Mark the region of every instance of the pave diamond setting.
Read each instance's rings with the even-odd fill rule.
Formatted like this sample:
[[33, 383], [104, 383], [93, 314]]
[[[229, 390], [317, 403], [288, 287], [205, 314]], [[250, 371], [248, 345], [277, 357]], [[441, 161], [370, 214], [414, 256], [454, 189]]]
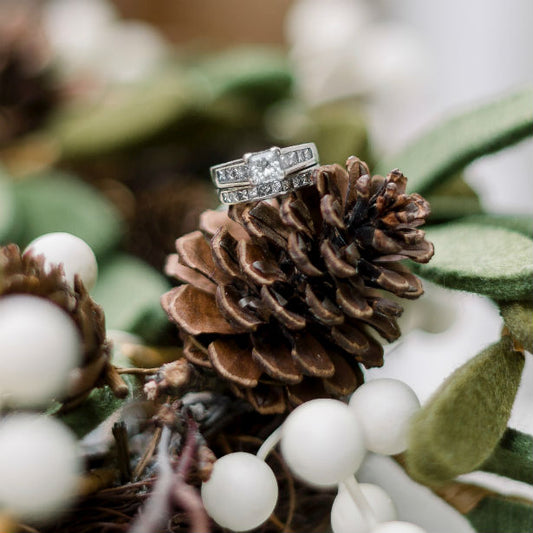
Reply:
[[256, 201], [277, 196], [281, 193], [287, 193], [299, 188], [312, 185], [313, 181], [312, 174], [313, 168], [294, 175], [288, 176], [280, 180], [272, 181], [259, 184], [255, 186], [241, 187], [237, 187], [229, 189], [219, 189], [219, 198], [222, 203], [228, 205], [250, 201]]
[[293, 167], [301, 163], [304, 163], [312, 161], [314, 157], [313, 152], [309, 147], [301, 149], [288, 151], [281, 156], [282, 168], [287, 169]]
[[281, 154], [279, 149], [275, 148], [273, 149], [255, 153], [247, 154], [244, 159], [248, 166], [248, 173], [249, 179], [252, 184], [257, 185], [278, 181], [284, 178], [285, 174], [281, 162]]

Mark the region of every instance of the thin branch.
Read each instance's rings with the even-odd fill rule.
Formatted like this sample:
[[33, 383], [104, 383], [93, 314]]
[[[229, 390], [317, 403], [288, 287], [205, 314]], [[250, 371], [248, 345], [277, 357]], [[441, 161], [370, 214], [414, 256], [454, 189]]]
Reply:
[[151, 459], [153, 455], [158, 443], [161, 436], [162, 429], [161, 427], [157, 427], [143, 455], [135, 467], [132, 478], [136, 481], [141, 475], [144, 470]]
[[155, 374], [159, 371], [160, 367], [150, 368], [140, 368], [136, 367], [128, 368], [123, 368], [117, 367], [116, 370], [118, 374], [123, 375], [121, 374], [134, 375], [151, 375]]
[[168, 427], [164, 427], [161, 433], [161, 437], [158, 448], [158, 477], [154, 486], [152, 496], [149, 498], [144, 507], [134, 520], [128, 533], [155, 533], [166, 523], [171, 513], [171, 502], [169, 496], [171, 494], [174, 481], [174, 474], [170, 462], [168, 451], [171, 435], [171, 431]]

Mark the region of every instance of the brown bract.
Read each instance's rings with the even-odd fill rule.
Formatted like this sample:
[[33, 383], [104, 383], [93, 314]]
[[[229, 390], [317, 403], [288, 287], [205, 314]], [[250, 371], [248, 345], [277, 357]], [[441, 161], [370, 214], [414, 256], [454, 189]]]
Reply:
[[0, 297], [12, 294], [24, 294], [44, 298], [57, 305], [69, 314], [79, 330], [83, 344], [83, 356], [81, 365], [72, 373], [66, 398], [61, 398], [65, 406], [72, 407], [84, 399], [102, 378], [110, 357], [110, 346], [106, 340], [105, 325], [105, 318], [102, 308], [92, 300], [80, 279], [77, 275], [72, 289], [65, 280], [61, 266], [45, 269], [43, 256], [22, 255], [17, 245], [11, 244], [0, 248]]
[[433, 256], [433, 247], [419, 228], [430, 213], [429, 203], [417, 194], [405, 194], [406, 178], [396, 169], [386, 177], [371, 176], [365, 163], [353, 156], [347, 160], [347, 170], [338, 165], [324, 165], [314, 172], [315, 185], [292, 193], [280, 199], [233, 206], [227, 212], [207, 211], [201, 216], [200, 230], [176, 240], [177, 253], [168, 257], [166, 273], [185, 283], [162, 296], [162, 306], [183, 335], [185, 356], [195, 365], [213, 369], [230, 383], [234, 393], [247, 399], [261, 413], [277, 413], [316, 397], [340, 397], [350, 393], [364, 380], [359, 365], [374, 367], [383, 365], [383, 347], [374, 334], [393, 342], [401, 334], [396, 320], [404, 309], [386, 296], [388, 292], [403, 298], [416, 299], [423, 293], [422, 283], [401, 261], [407, 258], [424, 264]]

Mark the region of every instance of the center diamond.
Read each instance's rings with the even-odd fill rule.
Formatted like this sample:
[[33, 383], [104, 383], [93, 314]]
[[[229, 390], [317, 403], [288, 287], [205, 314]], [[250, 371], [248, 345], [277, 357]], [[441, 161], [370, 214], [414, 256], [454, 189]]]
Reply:
[[256, 185], [263, 183], [280, 180], [284, 179], [284, 172], [281, 165], [281, 159], [279, 150], [269, 150], [250, 154], [246, 158], [247, 165], [248, 165], [249, 177], [250, 182]]

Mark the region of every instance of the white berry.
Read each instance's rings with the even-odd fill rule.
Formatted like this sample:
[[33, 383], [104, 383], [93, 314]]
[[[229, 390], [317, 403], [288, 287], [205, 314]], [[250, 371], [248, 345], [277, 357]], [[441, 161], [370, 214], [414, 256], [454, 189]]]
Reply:
[[8, 402], [13, 405], [32, 406], [42, 405], [66, 390], [69, 373], [80, 363], [82, 348], [80, 334], [74, 322], [66, 312], [48, 300], [30, 295], [16, 294], [2, 297], [0, 301], [0, 395], [5, 395]]
[[366, 452], [361, 428], [355, 416], [348, 406], [340, 401], [329, 399], [317, 399], [305, 403], [294, 410], [287, 418], [282, 427], [281, 438], [281, 450], [288, 467], [302, 480], [316, 486], [333, 486], [354, 473], [360, 465]]
[[[347, 490], [340, 485], [338, 493], [333, 503], [331, 514], [331, 524], [333, 533], [368, 533], [368, 526], [360, 512], [358, 507]], [[394, 520], [397, 516], [396, 509], [389, 495], [380, 487], [373, 484], [361, 483], [359, 486], [378, 522], [382, 522]]]
[[7, 416], [0, 424], [0, 508], [5, 508], [10, 513], [24, 520], [28, 519], [42, 521], [55, 515], [66, 507], [75, 498], [80, 468], [80, 463], [77, 452], [75, 439], [65, 426], [53, 418], [27, 414]]
[[75, 274], [79, 275], [85, 286], [89, 291], [95, 285], [98, 270], [96, 258], [92, 250], [86, 242], [79, 238], [68, 233], [60, 232], [55, 233], [48, 233], [37, 238], [30, 243], [25, 250], [24, 254], [30, 253], [35, 256], [44, 255], [45, 259], [45, 264], [49, 270], [52, 265], [62, 264], [64, 270], [65, 278], [71, 286], [73, 286]]
[[257, 527], [269, 518], [276, 506], [278, 495], [278, 486], [274, 473], [265, 462], [254, 455], [242, 452], [236, 452], [224, 456], [216, 461], [209, 481], [202, 484], [201, 493], [204, 506], [207, 512], [220, 526], [236, 531], [246, 531]]
[[411, 523], [400, 521], [391, 521], [378, 524], [373, 530], [372, 528], [371, 533], [427, 533], [425, 530], [417, 525]]
[[413, 390], [402, 381], [387, 378], [369, 381], [357, 389], [352, 396], [349, 403], [362, 427], [366, 446], [370, 451], [386, 455], [393, 455], [403, 452], [407, 446], [407, 436], [410, 419], [420, 408], [419, 400]]

